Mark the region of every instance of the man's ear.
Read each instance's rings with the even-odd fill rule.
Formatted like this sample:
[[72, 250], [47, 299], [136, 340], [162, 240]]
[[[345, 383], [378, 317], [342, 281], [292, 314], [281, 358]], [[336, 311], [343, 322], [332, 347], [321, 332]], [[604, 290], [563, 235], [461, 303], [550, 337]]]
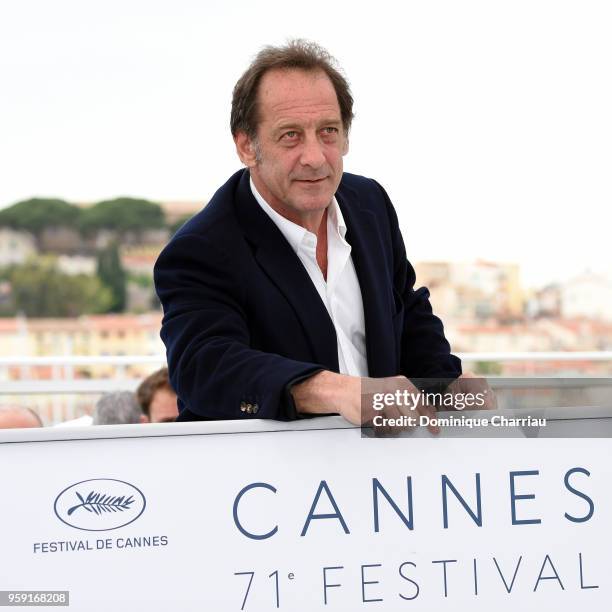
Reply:
[[234, 136], [234, 138], [237, 154], [244, 165], [250, 168], [254, 167], [257, 162], [257, 156], [255, 143], [245, 132], [241, 131]]
[[349, 150], [349, 140], [348, 136], [349, 135], [345, 136], [343, 148], [342, 153], [343, 156], [347, 154]]

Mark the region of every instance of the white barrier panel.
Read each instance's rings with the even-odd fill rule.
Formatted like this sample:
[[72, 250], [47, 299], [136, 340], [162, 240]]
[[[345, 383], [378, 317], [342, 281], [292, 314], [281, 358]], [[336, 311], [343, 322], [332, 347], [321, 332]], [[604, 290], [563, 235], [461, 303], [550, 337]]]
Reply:
[[[468, 432], [448, 429], [436, 440], [423, 430], [409, 438], [367, 439], [337, 416], [287, 424], [260, 421], [123, 426], [0, 432], [0, 591], [69, 591], [70, 609], [86, 612], [145, 610], [149, 612], [261, 611], [460, 610], [610, 610], [608, 556], [612, 510], [610, 439], [526, 439], [518, 427], [513, 438], [462, 438]], [[564, 412], [561, 420], [549, 420], [546, 430], [549, 436], [591, 431], [610, 436], [610, 411], [591, 411], [588, 419]]]

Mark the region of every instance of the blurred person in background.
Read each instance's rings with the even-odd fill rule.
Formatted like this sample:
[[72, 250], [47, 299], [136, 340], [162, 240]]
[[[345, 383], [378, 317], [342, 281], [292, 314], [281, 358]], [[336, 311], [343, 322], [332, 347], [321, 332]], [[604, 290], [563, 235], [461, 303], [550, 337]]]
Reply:
[[140, 406], [134, 393], [126, 391], [106, 393], [98, 400], [95, 406], [92, 425], [129, 424], [142, 423], [147, 422], [147, 418], [144, 414]]
[[31, 428], [42, 427], [43, 424], [38, 414], [29, 408], [17, 406], [0, 406], [0, 429], [25, 428]]
[[141, 383], [136, 392], [137, 400], [145, 416], [145, 422], [157, 423], [170, 422], [174, 422], [178, 414], [177, 396], [170, 384], [168, 370], [167, 366], [150, 375]]

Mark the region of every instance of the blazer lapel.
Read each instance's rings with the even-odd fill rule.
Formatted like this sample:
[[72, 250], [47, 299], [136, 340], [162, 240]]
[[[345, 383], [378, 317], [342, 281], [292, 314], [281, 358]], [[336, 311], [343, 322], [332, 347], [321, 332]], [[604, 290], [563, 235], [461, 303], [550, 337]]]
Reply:
[[369, 376], [374, 377], [388, 376], [397, 371], [395, 334], [391, 317], [393, 306], [389, 301], [393, 299], [386, 273], [387, 267], [383, 258], [384, 251], [376, 217], [372, 212], [362, 207], [357, 191], [341, 184], [336, 196], [347, 225], [346, 240], [352, 246], [351, 254], [359, 280], [363, 302], [366, 333], [366, 345]]
[[315, 362], [337, 372], [339, 368], [338, 363], [337, 342], [335, 330], [326, 308], [308, 274], [298, 257], [275, 224], [261, 208], [255, 199], [250, 188], [248, 171], [244, 171], [237, 189], [235, 201], [236, 214], [247, 239], [253, 247], [254, 255], [260, 266], [291, 305], [301, 323], [304, 334], [311, 346]]

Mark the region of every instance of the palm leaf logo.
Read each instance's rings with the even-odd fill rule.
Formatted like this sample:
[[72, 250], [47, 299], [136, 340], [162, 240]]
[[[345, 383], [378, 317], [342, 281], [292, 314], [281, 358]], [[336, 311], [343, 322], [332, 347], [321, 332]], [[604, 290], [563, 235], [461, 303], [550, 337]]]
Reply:
[[122, 496], [115, 496], [105, 495], [92, 491], [84, 498], [78, 491], [74, 491], [81, 503], [70, 508], [67, 512], [68, 517], [80, 508], [84, 508], [87, 512], [92, 512], [98, 515], [109, 512], [122, 512], [129, 509], [134, 500], [132, 495], [128, 497]]

